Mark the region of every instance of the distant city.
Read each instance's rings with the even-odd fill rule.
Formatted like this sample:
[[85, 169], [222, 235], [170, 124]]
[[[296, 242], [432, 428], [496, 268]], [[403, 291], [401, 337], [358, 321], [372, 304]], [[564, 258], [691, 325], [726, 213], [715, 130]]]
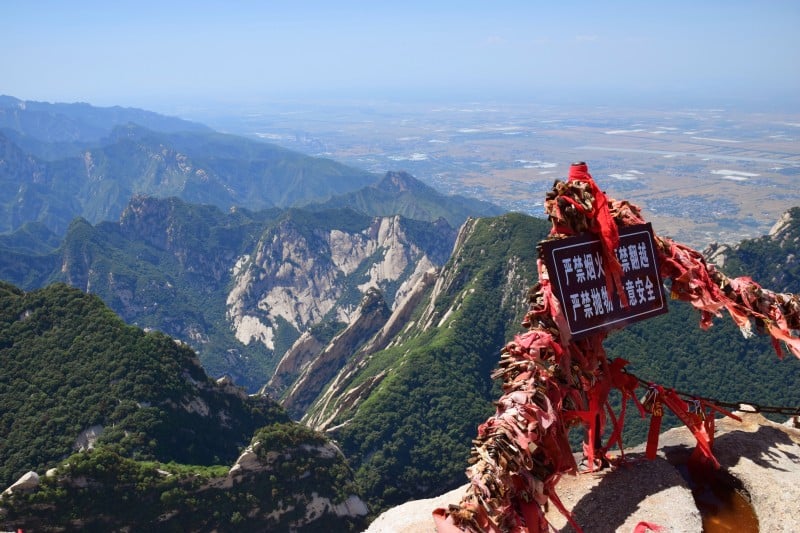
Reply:
[[656, 232], [700, 248], [713, 242], [730, 243], [766, 234], [784, 211], [800, 203], [800, 114], [756, 113], [720, 108], [653, 110], [589, 107], [582, 109], [540, 105], [500, 104], [426, 105], [352, 102], [319, 104], [297, 103], [272, 104], [222, 113], [181, 113], [184, 117], [200, 121], [222, 131], [251, 136], [311, 155], [326, 157], [381, 174], [389, 170], [405, 170], [444, 193], [465, 195], [491, 201], [508, 210], [543, 216], [543, 199], [555, 179], [565, 179], [570, 162], [586, 160], [597, 183], [613, 198], [628, 200], [642, 207], [647, 220], [653, 222]]

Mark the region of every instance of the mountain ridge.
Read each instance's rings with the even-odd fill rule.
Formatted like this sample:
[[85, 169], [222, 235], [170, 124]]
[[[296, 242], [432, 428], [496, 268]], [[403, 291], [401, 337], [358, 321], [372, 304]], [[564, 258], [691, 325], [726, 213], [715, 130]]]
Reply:
[[[117, 222], [72, 218], [62, 246], [52, 253], [53, 237], [35, 225], [1, 240], [7, 247], [0, 256], [0, 273], [28, 285], [67, 281], [102, 297], [129, 322], [162, 331], [197, 348], [208, 371], [258, 390], [271, 376], [275, 379], [263, 389], [290, 404], [292, 416], [338, 440], [373, 512], [407, 499], [430, 495], [460, 484], [476, 425], [492, 412], [498, 385], [490, 379], [500, 348], [517, 332], [536, 273], [537, 245], [550, 232], [548, 222], [512, 212], [491, 218], [468, 218], [457, 227], [427, 208], [428, 222], [378, 214], [412, 207], [413, 200], [391, 198], [426, 190], [409, 175], [388, 172], [379, 186], [370, 181], [364, 193], [320, 194], [316, 204], [286, 209], [224, 208], [138, 194], [129, 199]], [[727, 401], [800, 402], [800, 368], [793, 358], [777, 362], [767, 339], [744, 340], [729, 320], [720, 321], [708, 332], [700, 332], [695, 311], [676, 302], [668, 314], [611, 334], [605, 346], [610, 356], [628, 358], [630, 370], [645, 379], [697, 394], [721, 396]], [[76, 166], [92, 175], [105, 197], [113, 196], [115, 184], [103, 170], [122, 163], [115, 155], [146, 149], [148, 156], [137, 160], [151, 180], [178, 183], [181, 175], [202, 170], [208, 179], [250, 168], [248, 157], [260, 147], [221, 135], [162, 134], [134, 125], [119, 125], [107, 167], [100, 156], [64, 162], [38, 160], [8, 140], [7, 148], [34, 179], [25, 197], [38, 198], [38, 186]], [[796, 256], [800, 238], [800, 210], [791, 210], [770, 235], [708, 252], [734, 275], [749, 274], [776, 290], [797, 291]], [[646, 428], [634, 419], [626, 420], [626, 439], [641, 442]], [[251, 165], [264, 176], [275, 162], [266, 157]], [[23, 244], [25, 235], [43, 236], [40, 244]], [[288, 174], [289, 184], [307, 177], [301, 171]], [[217, 156], [194, 156], [214, 145]], [[339, 200], [356, 202], [349, 208], [340, 208]], [[326, 372], [308, 376], [316, 364]]]
[[[476, 425], [489, 415], [498, 392], [489, 376], [497, 361], [499, 348], [516, 332], [526, 305], [526, 294], [535, 277], [536, 246], [550, 232], [547, 222], [516, 213], [499, 217], [468, 220], [453, 240], [450, 257], [444, 265], [424, 271], [406, 298], [409, 308], [398, 302], [382, 328], [369, 328], [375, 332], [358, 347], [342, 350], [344, 363], [322, 388], [314, 384], [317, 397], [305, 411], [304, 422], [324, 430], [341, 444], [373, 513], [408, 499], [429, 496], [463, 483], [463, 472]], [[676, 302], [665, 316], [628, 327], [609, 336], [606, 347], [610, 357], [625, 357], [635, 375], [689, 392], [734, 401], [755, 399], [762, 403], [799, 402], [800, 370], [795, 359], [776, 360], [769, 341], [763, 338], [744, 340], [730, 321], [722, 320], [707, 332], [700, 332], [695, 311]], [[373, 220], [362, 214], [344, 211], [341, 222], [328, 217], [322, 225], [315, 225], [315, 213], [295, 209], [285, 220], [296, 227], [295, 232], [326, 246], [332, 230], [339, 228], [338, 242], [361, 242], [369, 234], [379, 234], [381, 224], [387, 229], [398, 222], [388, 218], [366, 233], [347, 233], [364, 227], [360, 221]], [[770, 249], [780, 245], [784, 259], [791, 254], [800, 230], [792, 211], [788, 218], [770, 238], [753, 240]], [[318, 341], [304, 357], [308, 361], [335, 344], [336, 336], [347, 324], [310, 330]], [[626, 437], [636, 443], [644, 440], [631, 419], [626, 420]], [[767, 265], [747, 265], [760, 256], [744, 256], [742, 266], [754, 274]], [[268, 233], [254, 232], [266, 244], [285, 241]], [[170, 248], [163, 236], [170, 224], [164, 224], [155, 243]], [[226, 215], [213, 210], [219, 218], [250, 216], [245, 211]], [[402, 311], [404, 319], [389, 327], [391, 318]], [[371, 260], [364, 265], [364, 275], [377, 263]], [[76, 221], [78, 228], [91, 229], [87, 222]], [[796, 291], [794, 285], [772, 289]], [[743, 369], [747, 369], [747, 381], [741, 379]], [[741, 242], [742, 250], [754, 244]], [[147, 199], [160, 205], [164, 200]], [[302, 265], [300, 255], [293, 264]]]
[[[407, 220], [400, 217], [373, 217], [343, 209], [327, 211], [325, 215], [298, 209], [284, 211], [276, 209], [254, 212], [242, 208], [225, 213], [213, 206], [192, 205], [176, 198], [160, 199], [138, 195], [131, 200], [117, 223], [103, 222], [93, 225], [84, 219], [74, 219], [58, 249], [47, 251], [53, 236], [45, 232], [48, 244], [20, 250], [21, 234], [7, 237], [10, 247], [0, 257], [0, 276], [29, 290], [57, 280], [97, 294], [129, 323], [160, 330], [194, 346], [212, 375], [227, 374], [254, 392], [263, 385], [278, 359], [303, 331], [322, 322], [341, 323], [354, 313], [364, 292], [371, 286], [380, 287], [390, 305], [407, 292], [407, 285], [434, 265], [443, 263], [451, 248], [454, 232], [444, 220], [432, 223]], [[266, 309], [258, 308], [263, 300], [274, 302]]]
[[115, 126], [136, 123], [148, 128], [167, 132], [188, 131], [212, 131], [208, 127], [201, 124], [140, 109], [117, 106], [107, 107], [99, 107], [84, 103], [57, 103], [23, 100], [7, 95], [0, 95], [0, 130], [6, 129], [18, 132], [22, 136], [29, 139], [36, 139], [50, 143], [57, 142], [66, 143], [76, 141], [90, 142], [99, 140], [108, 135]]
[[122, 108], [99, 108], [83, 104], [54, 104], [27, 102], [4, 96], [0, 104], [0, 233], [11, 232], [28, 222], [39, 221], [60, 235], [74, 217], [81, 216], [93, 223], [116, 219], [133, 195], [179, 196], [188, 202], [213, 204], [224, 210], [235, 206], [257, 210], [276, 206], [285, 207], [319, 201], [375, 183], [378, 176], [325, 159], [311, 157], [261, 141], [216, 132], [205, 126], [143, 110]]
[[460, 226], [469, 216], [496, 216], [502, 214], [504, 210], [488, 202], [457, 195], [447, 196], [402, 171], [388, 171], [380, 181], [355, 191], [336, 196], [326, 202], [307, 205], [311, 209], [323, 209], [333, 205], [349, 207], [373, 215], [401, 215], [408, 218], [422, 220], [434, 220], [442, 216], [454, 227]]

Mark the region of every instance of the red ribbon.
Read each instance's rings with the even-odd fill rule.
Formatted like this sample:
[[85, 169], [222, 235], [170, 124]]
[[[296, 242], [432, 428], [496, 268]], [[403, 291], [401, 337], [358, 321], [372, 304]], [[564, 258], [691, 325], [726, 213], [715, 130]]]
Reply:
[[646, 457], [651, 460], [655, 459], [657, 455], [658, 443], [663, 415], [663, 408], [659, 393], [653, 404], [653, 413], [651, 418], [646, 447]]
[[621, 265], [614, 251], [619, 247], [619, 234], [617, 224], [611, 214], [607, 197], [599, 188], [588, 171], [588, 167], [584, 162], [572, 164], [569, 171], [568, 182], [577, 181], [586, 183], [590, 189], [594, 199], [593, 210], [585, 213], [587, 217], [595, 221], [595, 227], [590, 229], [600, 238], [607, 281], [608, 295], [612, 294], [614, 287], [624, 307], [628, 306], [627, 297], [621, 283], [623, 272]]

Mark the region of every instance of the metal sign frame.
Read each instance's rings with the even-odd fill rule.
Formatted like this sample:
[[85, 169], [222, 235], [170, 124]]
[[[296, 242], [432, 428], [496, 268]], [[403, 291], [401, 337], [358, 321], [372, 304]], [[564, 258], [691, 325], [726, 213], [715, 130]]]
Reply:
[[542, 242], [542, 258], [547, 268], [553, 291], [560, 303], [572, 337], [578, 339], [598, 331], [620, 328], [628, 324], [668, 312], [664, 288], [660, 276], [651, 223], [619, 228], [620, 245], [614, 252], [623, 268], [622, 287], [626, 294], [629, 304], [624, 308], [618, 294], [609, 294], [603, 261], [601, 241], [590, 234]]

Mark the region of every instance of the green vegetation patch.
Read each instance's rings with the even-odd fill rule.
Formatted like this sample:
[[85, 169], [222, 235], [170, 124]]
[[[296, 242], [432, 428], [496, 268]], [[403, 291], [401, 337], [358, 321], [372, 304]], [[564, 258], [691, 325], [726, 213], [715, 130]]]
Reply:
[[149, 333], [125, 324], [96, 297], [59, 284], [27, 294], [7, 284], [0, 284], [0, 403], [4, 406], [0, 419], [0, 482], [7, 486], [29, 470], [43, 471], [78, 448], [82, 431], [99, 427], [99, 440], [127, 457], [201, 464], [231, 462], [256, 428], [271, 422], [289, 420], [282, 409], [268, 399], [223, 391], [204, 373], [193, 351], [158, 332]]

